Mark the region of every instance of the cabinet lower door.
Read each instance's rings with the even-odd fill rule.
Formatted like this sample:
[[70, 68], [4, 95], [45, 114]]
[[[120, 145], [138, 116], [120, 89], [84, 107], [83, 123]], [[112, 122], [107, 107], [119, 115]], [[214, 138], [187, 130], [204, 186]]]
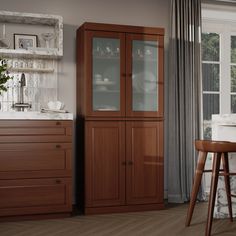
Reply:
[[126, 174], [126, 192], [127, 204], [141, 204], [162, 203], [163, 201], [163, 131], [163, 122], [147, 122], [137, 121], [131, 122], [126, 122], [126, 157], [127, 161]]
[[85, 171], [86, 185], [85, 189], [86, 193], [85, 199], [86, 197], [85, 206], [88, 207], [111, 206], [121, 205], [125, 203], [125, 122], [107, 121], [86, 121], [86, 158], [85, 163], [86, 167]]

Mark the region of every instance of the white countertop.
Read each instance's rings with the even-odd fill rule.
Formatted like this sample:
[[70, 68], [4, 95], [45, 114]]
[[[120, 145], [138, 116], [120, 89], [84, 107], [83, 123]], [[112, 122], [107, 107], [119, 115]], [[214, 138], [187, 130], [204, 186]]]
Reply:
[[0, 112], [0, 120], [73, 120], [73, 114], [71, 113], [49, 113], [33, 112], [29, 111], [31, 112]]
[[214, 114], [216, 115], [212, 115], [212, 124], [223, 125], [229, 125], [229, 127], [232, 123], [232, 125], [236, 124], [236, 114], [224, 114], [218, 115], [220, 114]]

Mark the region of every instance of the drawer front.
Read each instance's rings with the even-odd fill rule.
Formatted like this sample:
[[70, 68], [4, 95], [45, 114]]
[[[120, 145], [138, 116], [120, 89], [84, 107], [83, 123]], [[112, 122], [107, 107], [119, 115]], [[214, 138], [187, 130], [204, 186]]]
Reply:
[[0, 121], [0, 143], [19, 142], [19, 143], [26, 142], [71, 142], [72, 138], [72, 121], [22, 121], [16, 120], [18, 121]]
[[31, 214], [39, 214], [57, 212], [71, 212], [72, 209], [71, 178], [56, 178], [51, 179], [38, 179], [16, 180], [0, 180], [0, 216], [20, 215]]
[[60, 144], [54, 143], [50, 144], [38, 143], [34, 144], [28, 143], [26, 144], [0, 144], [0, 179], [27, 178], [47, 177], [60, 176], [71, 176], [71, 152], [72, 144]]
[[37, 127], [39, 128], [30, 127], [20, 128], [22, 127], [18, 127], [14, 128], [0, 128], [0, 135], [6, 136], [17, 135], [66, 135], [66, 128], [64, 127], [46, 127]]
[[13, 127], [11, 128], [20, 127], [69, 127], [72, 125], [72, 121], [58, 120], [1, 120], [0, 124], [0, 128]]

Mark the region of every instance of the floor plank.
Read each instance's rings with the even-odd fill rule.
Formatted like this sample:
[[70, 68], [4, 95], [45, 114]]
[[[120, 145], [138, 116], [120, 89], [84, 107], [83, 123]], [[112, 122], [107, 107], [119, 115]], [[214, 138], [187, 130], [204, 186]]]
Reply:
[[[198, 203], [196, 206], [192, 221], [190, 227], [185, 228], [185, 221], [188, 204], [168, 205], [165, 210], [144, 212], [128, 213], [116, 214], [98, 215], [86, 216], [80, 215], [69, 218], [49, 220], [12, 222], [0, 222], [0, 235], [3, 236], [81, 236], [132, 236], [188, 236], [204, 236], [207, 211], [207, 203]], [[212, 235], [217, 236], [231, 236], [236, 235], [236, 222], [231, 223], [228, 218], [223, 220], [213, 220]]]

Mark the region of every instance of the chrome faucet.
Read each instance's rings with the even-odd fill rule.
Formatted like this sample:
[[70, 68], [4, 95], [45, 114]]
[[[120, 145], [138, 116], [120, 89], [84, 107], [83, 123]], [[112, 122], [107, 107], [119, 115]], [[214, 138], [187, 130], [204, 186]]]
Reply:
[[25, 75], [23, 72], [21, 75], [20, 83], [19, 81], [20, 85], [20, 96], [19, 101], [18, 103], [14, 103], [12, 106], [13, 108], [18, 110], [19, 111], [24, 111], [25, 108], [31, 108], [31, 104], [27, 103], [24, 103], [24, 87], [26, 86], [26, 82]]

